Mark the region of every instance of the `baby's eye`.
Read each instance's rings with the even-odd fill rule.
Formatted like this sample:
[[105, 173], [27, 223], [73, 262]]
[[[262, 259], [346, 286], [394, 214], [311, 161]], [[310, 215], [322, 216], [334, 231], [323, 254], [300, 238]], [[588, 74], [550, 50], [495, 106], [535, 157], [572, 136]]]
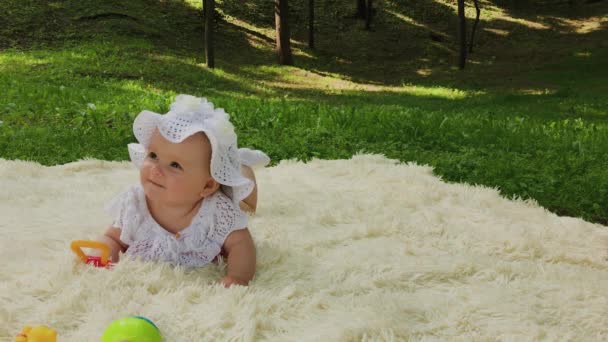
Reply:
[[152, 159], [156, 160], [157, 158], [157, 157], [156, 153], [152, 152], [149, 152], [148, 156], [151, 160]]
[[176, 162], [173, 162], [169, 165], [174, 168], [179, 169], [181, 170], [182, 168], [180, 164]]

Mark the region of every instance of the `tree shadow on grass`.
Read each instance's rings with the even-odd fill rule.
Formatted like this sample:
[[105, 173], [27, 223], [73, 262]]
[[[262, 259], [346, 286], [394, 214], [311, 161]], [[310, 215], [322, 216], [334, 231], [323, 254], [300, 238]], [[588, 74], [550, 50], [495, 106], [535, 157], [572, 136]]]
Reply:
[[[576, 24], [569, 21], [574, 17], [582, 19], [608, 12], [608, 7], [603, 4], [591, 4], [574, 16], [562, 8], [542, 11], [512, 11], [504, 4], [492, 2], [482, 3], [482, 18], [476, 37], [474, 53], [470, 54], [467, 69], [461, 72], [455, 68], [458, 47], [456, 32], [457, 17], [453, 8], [436, 1], [428, 0], [423, 2], [410, 3], [399, 1], [388, 1], [378, 4], [372, 32], [363, 30], [361, 22], [344, 15], [354, 11], [354, 4], [346, 3], [317, 4], [317, 17], [316, 50], [308, 49], [306, 45], [307, 24], [306, 17], [306, 5], [299, 3], [293, 5], [290, 14], [297, 19], [292, 21], [292, 43], [301, 53], [296, 53], [295, 66], [320, 75], [337, 75], [341, 78], [360, 83], [398, 86], [404, 84], [434, 85], [483, 90], [486, 82], [492, 88], [499, 86], [499, 82], [510, 79], [514, 70], [518, 72], [519, 85], [523, 91], [534, 85], [525, 83], [525, 75], [529, 72], [542, 67], [547, 60], [566, 57], [577, 46], [582, 49], [594, 46], [606, 32], [606, 23], [600, 23], [597, 29], [586, 32], [576, 32]], [[224, 5], [223, 10], [228, 14], [252, 25], [262, 22], [271, 27], [271, 12], [253, 1], [247, 8], [230, 3]], [[513, 17], [488, 17], [486, 6], [494, 6]], [[274, 64], [277, 58], [269, 55], [265, 63]], [[268, 35], [268, 44], [273, 43]], [[261, 58], [254, 63], [263, 63]], [[469, 30], [473, 21], [469, 20]]]
[[[413, 3], [386, 1], [378, 5], [372, 32], [363, 30], [361, 21], [348, 17], [354, 10], [354, 2], [321, 2], [317, 4], [317, 49], [311, 50], [306, 47], [306, 3], [294, 3], [291, 10], [293, 39], [297, 68], [278, 69], [274, 46], [272, 6], [258, 1], [249, 2], [245, 5], [226, 2], [220, 6], [224, 13], [258, 28], [245, 28], [225, 17], [216, 23], [216, 72], [204, 68], [203, 31], [201, 12], [185, 2], [123, 2], [114, 0], [101, 3], [89, 1], [80, 2], [72, 1], [39, 4], [34, 9], [52, 19], [36, 17], [37, 22], [46, 31], [44, 36], [35, 32], [28, 36], [23, 30], [28, 27], [15, 22], [13, 26], [24, 28], [16, 38], [24, 38], [21, 47], [26, 48], [30, 42], [43, 37], [59, 48], [65, 44], [80, 44], [100, 40], [121, 45], [127, 50], [134, 39], [146, 40], [152, 43], [151, 51], [143, 51], [141, 65], [163, 65], [141, 71], [133, 64], [128, 67], [107, 65], [105, 70], [79, 66], [74, 73], [81, 76], [132, 79], [142, 78], [156, 87], [194, 93], [241, 94], [256, 96], [286, 96], [311, 100], [344, 95], [349, 89], [339, 90], [341, 80], [358, 83], [365, 92], [365, 85], [390, 86], [417, 85], [423, 87], [439, 87], [488, 92], [503, 90], [522, 92], [547, 89], [557, 91], [566, 81], [544, 73], [548, 80], [533, 75], [540, 69], [547, 69], [548, 56], [564, 58], [577, 50], [592, 55], [590, 59], [579, 59], [582, 64], [595, 59], [597, 44], [606, 33], [606, 21], [584, 33], [576, 33], [562, 11], [542, 16], [531, 12], [514, 11], [512, 19], [482, 17], [474, 52], [465, 71], [458, 71], [454, 66], [456, 53], [455, 16], [453, 8], [433, 0]], [[309, 83], [300, 88], [294, 86], [308, 73], [317, 76], [330, 76], [338, 80], [320, 84]], [[104, 64], [108, 57], [102, 53], [87, 59], [86, 65]], [[591, 5], [596, 16], [606, 12], [608, 6], [599, 3]], [[403, 97], [402, 103], [409, 103], [407, 95], [398, 92], [394, 98]], [[16, 0], [10, 0], [8, 6], [17, 6]], [[582, 13], [576, 18], [586, 18], [589, 14]], [[296, 80], [284, 80], [292, 75]], [[170, 62], [161, 60], [168, 55]]]

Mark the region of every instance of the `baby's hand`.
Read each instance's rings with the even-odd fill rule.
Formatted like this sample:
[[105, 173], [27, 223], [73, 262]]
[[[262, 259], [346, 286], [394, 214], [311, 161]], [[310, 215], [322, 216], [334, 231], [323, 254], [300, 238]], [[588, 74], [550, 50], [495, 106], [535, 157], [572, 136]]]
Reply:
[[244, 281], [234, 277], [228, 276], [224, 276], [220, 281], [220, 282], [225, 288], [229, 288], [230, 286], [235, 285], [247, 286], [248, 284], [248, 282]]

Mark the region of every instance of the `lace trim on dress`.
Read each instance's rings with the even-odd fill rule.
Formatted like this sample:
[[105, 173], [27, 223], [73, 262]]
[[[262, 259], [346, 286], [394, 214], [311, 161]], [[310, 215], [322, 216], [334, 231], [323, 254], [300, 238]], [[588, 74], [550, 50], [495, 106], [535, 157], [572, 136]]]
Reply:
[[113, 218], [113, 226], [121, 229], [120, 240], [129, 246], [126, 253], [132, 256], [148, 261], [161, 261], [183, 266], [198, 267], [208, 264], [219, 254], [226, 238], [232, 231], [247, 228], [247, 215], [227, 196], [220, 191], [204, 199], [199, 211], [193, 218], [191, 224], [176, 235], [169, 232], [157, 223], [148, 210], [142, 186], [133, 186], [117, 196], [110, 202], [106, 209]]

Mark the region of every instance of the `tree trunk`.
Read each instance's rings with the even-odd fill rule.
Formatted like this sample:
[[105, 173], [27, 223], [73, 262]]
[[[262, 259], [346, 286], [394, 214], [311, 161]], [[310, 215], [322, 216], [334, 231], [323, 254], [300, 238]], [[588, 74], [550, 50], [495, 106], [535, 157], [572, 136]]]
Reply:
[[465, 69], [466, 55], [467, 51], [466, 50], [466, 25], [465, 8], [465, 4], [464, 0], [457, 0], [458, 8], [459, 28], [458, 32], [459, 36], [460, 46], [460, 51], [458, 63], [460, 69]]
[[473, 51], [474, 38], [477, 26], [479, 21], [480, 15], [480, 9], [479, 5], [478, 0], [474, 0], [474, 3], [476, 11], [476, 18], [474, 23], [472, 29], [471, 39], [469, 45], [469, 52], [472, 53]]
[[355, 14], [355, 17], [361, 19], [365, 19], [367, 11], [366, 10], [366, 5], [365, 1], [367, 0], [357, 0], [357, 10]]
[[204, 0], [205, 26], [205, 53], [206, 63], [208, 68], [214, 68], [215, 63], [214, 62], [213, 36], [213, 23], [215, 8], [215, 0]]
[[367, 5], [365, 21], [365, 29], [369, 31], [370, 30], [372, 13], [372, 0], [367, 0]]
[[205, 15], [205, 0], [201, 0], [202, 7], [201, 7], [202, 9], [202, 13], [203, 19], [204, 21]]
[[290, 45], [290, 34], [288, 22], [288, 4], [287, 0], [275, 0], [275, 16], [276, 38], [276, 49], [279, 59], [279, 63], [283, 65], [293, 65], [293, 60]]
[[308, 43], [308, 47], [312, 49], [314, 49], [314, 0], [309, 0], [309, 28]]

